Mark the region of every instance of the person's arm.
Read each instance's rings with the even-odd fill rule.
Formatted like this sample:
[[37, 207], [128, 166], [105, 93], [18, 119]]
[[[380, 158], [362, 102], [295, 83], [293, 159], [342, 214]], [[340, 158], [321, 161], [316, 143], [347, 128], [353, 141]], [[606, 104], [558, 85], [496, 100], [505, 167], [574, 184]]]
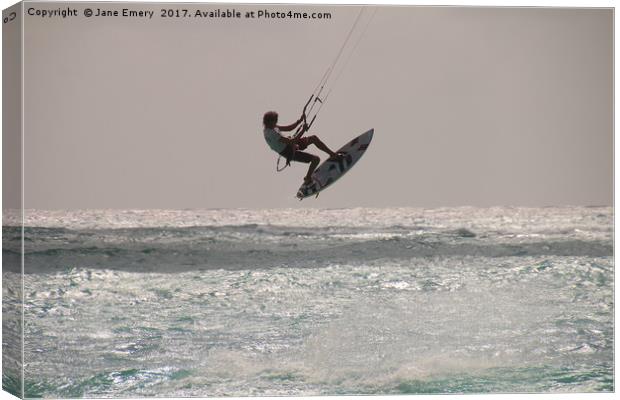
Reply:
[[293, 124], [285, 126], [276, 126], [278, 127], [280, 131], [291, 131], [295, 129], [303, 120], [303, 118], [300, 118], [300, 119], [293, 123]]

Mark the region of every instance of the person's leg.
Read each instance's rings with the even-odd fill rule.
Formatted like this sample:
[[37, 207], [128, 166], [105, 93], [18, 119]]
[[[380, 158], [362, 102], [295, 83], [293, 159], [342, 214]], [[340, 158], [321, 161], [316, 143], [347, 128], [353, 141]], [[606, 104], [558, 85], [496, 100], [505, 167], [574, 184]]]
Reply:
[[318, 148], [326, 153], [330, 155], [330, 157], [335, 157], [337, 154], [334, 152], [323, 142], [315, 135], [313, 135], [306, 138], [308, 144], [313, 144]]
[[296, 161], [310, 164], [306, 175], [303, 182], [307, 184], [311, 182], [311, 176], [319, 164], [320, 162], [320, 158], [314, 155], [300, 151], [296, 151], [293, 157], [293, 160]]
[[288, 145], [287, 145], [285, 149], [281, 152], [279, 154], [286, 159], [287, 166], [288, 165], [290, 165], [291, 160], [293, 160], [294, 155], [295, 151], [292, 146]]

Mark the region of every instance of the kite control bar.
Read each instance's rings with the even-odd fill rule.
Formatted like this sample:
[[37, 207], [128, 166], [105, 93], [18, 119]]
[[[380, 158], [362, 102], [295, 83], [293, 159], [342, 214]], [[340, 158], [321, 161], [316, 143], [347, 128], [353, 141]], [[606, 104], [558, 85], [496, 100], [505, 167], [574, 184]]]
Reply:
[[308, 129], [306, 128], [309, 128], [307, 124], [306, 115], [306, 111], [308, 106], [314, 97], [314, 94], [312, 94], [307, 102], [303, 108], [302, 113], [303, 125], [300, 126], [297, 130], [293, 136], [295, 138], [301, 137]]
[[314, 122], [318, 114], [315, 114], [309, 124], [307, 121], [307, 117], [306, 112], [307, 108], [314, 98], [313, 106], [317, 101], [322, 104], [323, 103], [319, 97], [312, 94], [302, 110], [303, 125], [298, 128], [294, 135], [294, 139], [295, 138], [301, 137], [304, 133], [308, 131]]

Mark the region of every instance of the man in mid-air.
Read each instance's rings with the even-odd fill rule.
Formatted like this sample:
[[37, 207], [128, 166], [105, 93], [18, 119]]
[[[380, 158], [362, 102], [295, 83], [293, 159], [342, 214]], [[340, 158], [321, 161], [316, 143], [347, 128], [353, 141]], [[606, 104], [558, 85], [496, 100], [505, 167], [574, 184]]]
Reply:
[[[319, 164], [320, 158], [315, 155], [301, 151], [306, 149], [311, 143], [326, 153], [332, 158], [336, 158], [342, 155], [334, 152], [315, 135], [306, 137], [302, 137], [308, 127], [305, 123], [304, 115], [298, 120], [291, 125], [283, 126], [277, 125], [278, 119], [278, 114], [274, 111], [265, 112], [263, 119], [264, 131], [263, 131], [265, 139], [270, 148], [282, 156], [286, 158], [287, 162], [294, 161], [310, 164], [307, 174], [304, 178], [304, 184], [309, 185], [312, 181], [312, 174]], [[304, 121], [301, 134], [296, 137], [290, 138], [281, 134], [281, 132], [287, 132], [295, 129]]]

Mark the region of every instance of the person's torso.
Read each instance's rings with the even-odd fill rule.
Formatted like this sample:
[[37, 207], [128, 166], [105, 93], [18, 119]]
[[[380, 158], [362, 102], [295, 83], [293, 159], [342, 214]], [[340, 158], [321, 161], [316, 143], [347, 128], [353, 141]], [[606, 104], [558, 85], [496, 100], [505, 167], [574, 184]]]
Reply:
[[264, 136], [267, 143], [271, 149], [280, 154], [286, 148], [286, 144], [281, 141], [282, 136], [278, 128], [264, 128]]

